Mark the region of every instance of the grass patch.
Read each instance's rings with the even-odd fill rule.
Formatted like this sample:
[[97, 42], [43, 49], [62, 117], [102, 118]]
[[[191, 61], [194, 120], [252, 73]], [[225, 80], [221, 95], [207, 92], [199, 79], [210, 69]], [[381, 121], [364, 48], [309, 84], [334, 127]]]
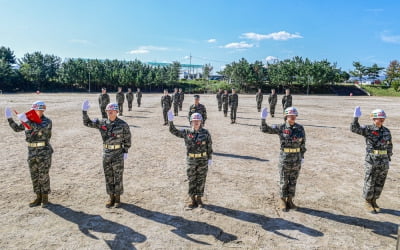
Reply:
[[371, 95], [376, 96], [391, 96], [400, 97], [400, 92], [395, 91], [394, 89], [386, 86], [369, 86], [363, 85], [362, 88], [369, 92]]

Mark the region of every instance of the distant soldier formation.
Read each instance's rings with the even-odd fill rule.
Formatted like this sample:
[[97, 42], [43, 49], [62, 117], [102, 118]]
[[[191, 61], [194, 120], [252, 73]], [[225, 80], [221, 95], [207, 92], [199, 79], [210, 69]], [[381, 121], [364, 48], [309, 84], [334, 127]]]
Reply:
[[[174, 120], [182, 109], [185, 94], [182, 89], [175, 88], [171, 97], [166, 88], [161, 97], [161, 109], [165, 126], [169, 125], [170, 133], [184, 140], [186, 148], [186, 157], [189, 200], [185, 207], [189, 209], [200, 208], [204, 206], [203, 199], [208, 170], [212, 163], [213, 151], [211, 133], [205, 127], [207, 116], [206, 106], [200, 102], [200, 94], [193, 95], [193, 103], [189, 106], [187, 118], [191, 128], [179, 129], [175, 127]], [[124, 164], [131, 146], [131, 135], [130, 126], [120, 118], [123, 114], [123, 106], [126, 98], [129, 112], [133, 110], [134, 93], [130, 87], [125, 95], [119, 86], [115, 101], [111, 103], [106, 88], [102, 88], [101, 93], [98, 98], [101, 118], [91, 119], [88, 114], [90, 103], [86, 99], [82, 104], [82, 117], [84, 126], [97, 129], [100, 133], [103, 143], [103, 153], [102, 162], [106, 185], [106, 192], [110, 196], [105, 205], [108, 208], [121, 206], [121, 196], [124, 192], [123, 180]], [[256, 106], [261, 118], [260, 130], [264, 133], [278, 135], [280, 140], [279, 149], [279, 207], [281, 211], [297, 210], [298, 206], [294, 202], [298, 177], [303, 164], [306, 151], [306, 133], [304, 127], [296, 122], [299, 112], [297, 108], [293, 107], [293, 98], [289, 89], [285, 89], [285, 94], [282, 98], [282, 103], [284, 122], [276, 125], [267, 123], [267, 118], [269, 114], [273, 119], [278, 99], [275, 89], [271, 89], [268, 99], [268, 108], [263, 106], [263, 93], [261, 87], [256, 94]], [[16, 123], [12, 118], [13, 114], [9, 107], [5, 107], [5, 116], [11, 128], [16, 132], [25, 132], [25, 138], [28, 148], [28, 163], [35, 199], [29, 203], [30, 207], [40, 206], [45, 207], [49, 206], [50, 182], [50, 177], [49, 173], [53, 151], [50, 141], [52, 132], [52, 121], [44, 115], [47, 105], [42, 101], [36, 101], [31, 106], [30, 111], [23, 113], [15, 112], [20, 123]], [[384, 186], [393, 152], [392, 136], [390, 130], [383, 125], [387, 116], [383, 109], [375, 109], [370, 114], [373, 124], [360, 126], [359, 119], [362, 115], [361, 108], [357, 106], [354, 111], [353, 120], [350, 126], [351, 132], [364, 136], [366, 143], [365, 170], [363, 193], [364, 204], [366, 211], [372, 213], [379, 213], [381, 209], [377, 202], [381, 195]], [[237, 110], [239, 106], [239, 96], [233, 88], [230, 95], [227, 90], [219, 89], [216, 95], [217, 107], [218, 111], [223, 111], [224, 117], [227, 117], [229, 107], [231, 124], [235, 124], [237, 119]], [[138, 87], [136, 94], [137, 106], [141, 107], [142, 93]]]

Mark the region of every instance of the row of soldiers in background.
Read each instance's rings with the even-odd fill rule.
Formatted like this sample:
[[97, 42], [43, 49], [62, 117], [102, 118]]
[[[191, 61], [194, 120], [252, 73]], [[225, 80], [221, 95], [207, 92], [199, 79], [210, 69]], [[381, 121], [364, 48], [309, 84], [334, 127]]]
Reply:
[[232, 89], [232, 93], [230, 94], [229, 95], [227, 90], [222, 91], [220, 88], [216, 95], [216, 97], [218, 104], [218, 110], [220, 111], [223, 109], [224, 116], [227, 117], [228, 109], [228, 105], [231, 109], [230, 117], [231, 119], [231, 124], [236, 123], [236, 116], [238, 105], [238, 99], [239, 99], [235, 89]]
[[[107, 118], [106, 108], [107, 106], [110, 102], [110, 98], [108, 94], [107, 93], [106, 88], [102, 87], [102, 92], [99, 97], [98, 100], [102, 116], [102, 118]], [[118, 87], [118, 91], [116, 94], [116, 104], [117, 102], [119, 108], [118, 112], [121, 117], [123, 114], [123, 104], [125, 100], [125, 97], [121, 87]], [[128, 88], [128, 92], [126, 94], [126, 98], [128, 103], [128, 107], [129, 111], [132, 111], [132, 103], [134, 99], [134, 93], [133, 93], [131, 88]], [[138, 108], [141, 104], [142, 93], [140, 89], [141, 88], [137, 88], [136, 96]]]
[[[277, 95], [275, 89], [271, 89], [271, 92], [268, 97], [268, 102], [270, 110], [271, 117], [274, 117], [276, 104], [277, 104]], [[289, 89], [285, 89], [285, 96], [283, 96], [282, 100], [282, 104], [283, 112], [284, 114], [286, 109], [293, 106], [292, 99], [292, 97]], [[257, 109], [259, 113], [261, 110], [263, 99], [263, 94], [260, 88], [259, 88], [257, 93], [256, 95]], [[284, 116], [284, 119], [286, 119], [286, 116]]]

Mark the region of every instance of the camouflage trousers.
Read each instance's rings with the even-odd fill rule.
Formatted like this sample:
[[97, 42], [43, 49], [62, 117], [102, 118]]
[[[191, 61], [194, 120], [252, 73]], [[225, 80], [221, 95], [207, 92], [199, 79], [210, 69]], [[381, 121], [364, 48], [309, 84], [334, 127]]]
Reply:
[[133, 99], [132, 101], [128, 101], [128, 109], [131, 110], [132, 108]]
[[223, 105], [223, 111], [226, 116], [228, 112], [228, 105], [229, 104], [225, 103]]
[[280, 157], [279, 165], [280, 183], [280, 197], [282, 198], [291, 197], [295, 196], [297, 180], [299, 176], [300, 171], [301, 167], [301, 155], [298, 153], [287, 153], [281, 152]]
[[107, 118], [107, 114], [105, 110], [106, 108], [106, 106], [100, 106], [100, 110], [102, 115], [102, 118]]
[[141, 104], [141, 98], [137, 98], [137, 103], [139, 108]]
[[33, 186], [33, 191], [38, 194], [48, 194], [51, 192], [50, 185], [50, 179], [49, 172], [51, 165], [51, 155], [47, 156], [37, 156], [29, 157], [27, 161], [29, 166], [31, 178]]
[[178, 103], [173, 103], [174, 113], [174, 115], [178, 115], [179, 107], [179, 103], [177, 102]]
[[363, 198], [368, 199], [378, 199], [380, 196], [383, 189], [388, 172], [389, 168], [389, 164], [381, 164], [377, 165], [369, 163], [370, 162], [365, 162], [365, 168], [364, 166], [365, 174], [364, 184], [363, 191]]
[[119, 115], [122, 115], [123, 111], [123, 103], [118, 103], [119, 113]]
[[230, 115], [232, 120], [236, 120], [237, 106], [231, 106], [231, 114]]
[[259, 112], [262, 106], [262, 101], [258, 102], [257, 103], [257, 108]]
[[205, 187], [206, 180], [208, 169], [208, 160], [206, 159], [198, 159], [194, 160], [188, 159], [187, 162], [187, 174], [189, 182], [189, 188], [188, 192], [189, 196], [197, 195], [198, 196], [203, 196]]
[[181, 100], [179, 103], [179, 111], [182, 111], [182, 107], [183, 103]]
[[218, 111], [221, 111], [222, 109], [222, 101], [219, 101], [218, 99]]
[[275, 106], [277, 105], [270, 105], [270, 114], [273, 116], [275, 113]]
[[107, 154], [103, 156], [103, 167], [105, 176], [106, 188], [107, 194], [112, 194], [119, 195], [123, 194], [124, 189], [123, 188], [123, 180], [124, 164], [123, 155], [122, 151], [121, 151], [111, 154], [111, 156], [108, 152]]
[[162, 113], [163, 111], [163, 118], [165, 123], [168, 123], [168, 111], [170, 110], [163, 109]]

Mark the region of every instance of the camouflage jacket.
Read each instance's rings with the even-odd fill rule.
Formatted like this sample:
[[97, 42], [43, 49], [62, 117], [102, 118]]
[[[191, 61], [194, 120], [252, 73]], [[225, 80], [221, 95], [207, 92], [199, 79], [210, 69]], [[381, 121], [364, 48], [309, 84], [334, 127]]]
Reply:
[[107, 93], [105, 94], [100, 94], [99, 98], [98, 99], [99, 105], [102, 107], [106, 107], [110, 102], [110, 98], [108, 94]]
[[274, 94], [270, 94], [268, 98], [268, 103], [271, 105], [276, 105], [277, 103], [277, 95], [276, 93]]
[[292, 96], [290, 95], [286, 96], [286, 94], [282, 99], [282, 105], [284, 109], [289, 108], [287, 107], [292, 107]]
[[170, 95], [165, 95], [164, 97], [164, 94], [161, 98], [161, 106], [163, 109], [164, 110], [169, 110], [171, 108], [172, 104], [172, 99]]
[[202, 115], [203, 119], [203, 121], [206, 121], [207, 117], [207, 113], [206, 109], [204, 105], [199, 103], [197, 106], [194, 104], [191, 105], [189, 109], [188, 118], [190, 122], [190, 118], [193, 113], [200, 113]]
[[[102, 119], [100, 120], [96, 119], [93, 121], [88, 117], [87, 111], [83, 111], [83, 124], [88, 127], [98, 129], [101, 135], [104, 144], [113, 145], [121, 145], [121, 149], [123, 153], [128, 153], [128, 151], [131, 146], [131, 134], [129, 126], [126, 122], [118, 118], [113, 121], [106, 119]], [[106, 153], [115, 151], [117, 150], [104, 149]]]
[[183, 129], [179, 130], [174, 126], [173, 122], [169, 122], [169, 129], [172, 134], [176, 136], [184, 139], [187, 150], [187, 156], [190, 153], [197, 154], [207, 152], [207, 159], [212, 159], [212, 153], [213, 153], [211, 136], [207, 129], [201, 128], [197, 131], [193, 129]]
[[358, 118], [354, 118], [353, 122], [351, 123], [350, 130], [354, 133], [364, 136], [366, 141], [366, 151], [367, 155], [374, 150], [387, 150], [387, 155], [375, 155], [371, 154], [370, 156], [384, 158], [388, 156], [389, 162], [393, 153], [393, 147], [391, 133], [389, 129], [383, 126], [380, 128], [374, 125], [360, 126], [359, 121], [358, 123]]
[[134, 96], [133, 92], [130, 92], [126, 93], [126, 98], [128, 102], [132, 102], [134, 100]]
[[136, 92], [136, 98], [141, 99], [142, 97], [142, 92]]
[[223, 93], [222, 92], [218, 92], [216, 95], [216, 98], [218, 102], [222, 102], [222, 97]]
[[124, 103], [125, 97], [124, 98], [124, 93], [122, 92], [117, 92], [116, 95], [116, 102], [119, 104]]
[[11, 118], [8, 119], [9, 124], [12, 129], [16, 132], [26, 131], [25, 132], [26, 141], [29, 143], [45, 142], [47, 144], [43, 147], [39, 147], [35, 148], [28, 147], [29, 151], [29, 156], [44, 155], [53, 153], [53, 150], [49, 142], [52, 134], [52, 121], [44, 115], [41, 117], [42, 123], [38, 124], [29, 120], [26, 122], [31, 128], [30, 130], [26, 129], [23, 124], [18, 124]]
[[232, 107], [237, 107], [238, 105], [238, 96], [236, 93], [234, 94], [229, 95], [229, 105]]
[[228, 104], [229, 100], [229, 95], [227, 94], [222, 94], [221, 98], [222, 102], [222, 103], [227, 104]]
[[259, 103], [257, 102], [262, 102], [263, 100], [263, 93], [258, 93], [257, 91], [256, 98], [256, 102]]
[[177, 93], [173, 93], [172, 98], [171, 96], [173, 103], [175, 103], [176, 104], [180, 102], [180, 95], [177, 91]]
[[288, 123], [278, 125], [268, 126], [266, 123], [265, 119], [262, 119], [260, 128], [262, 132], [272, 134], [278, 134], [280, 139], [280, 149], [282, 150], [285, 148], [300, 148], [301, 157], [304, 158], [304, 154], [306, 150], [305, 146], [306, 138], [304, 127], [301, 125], [296, 123], [292, 126]]

